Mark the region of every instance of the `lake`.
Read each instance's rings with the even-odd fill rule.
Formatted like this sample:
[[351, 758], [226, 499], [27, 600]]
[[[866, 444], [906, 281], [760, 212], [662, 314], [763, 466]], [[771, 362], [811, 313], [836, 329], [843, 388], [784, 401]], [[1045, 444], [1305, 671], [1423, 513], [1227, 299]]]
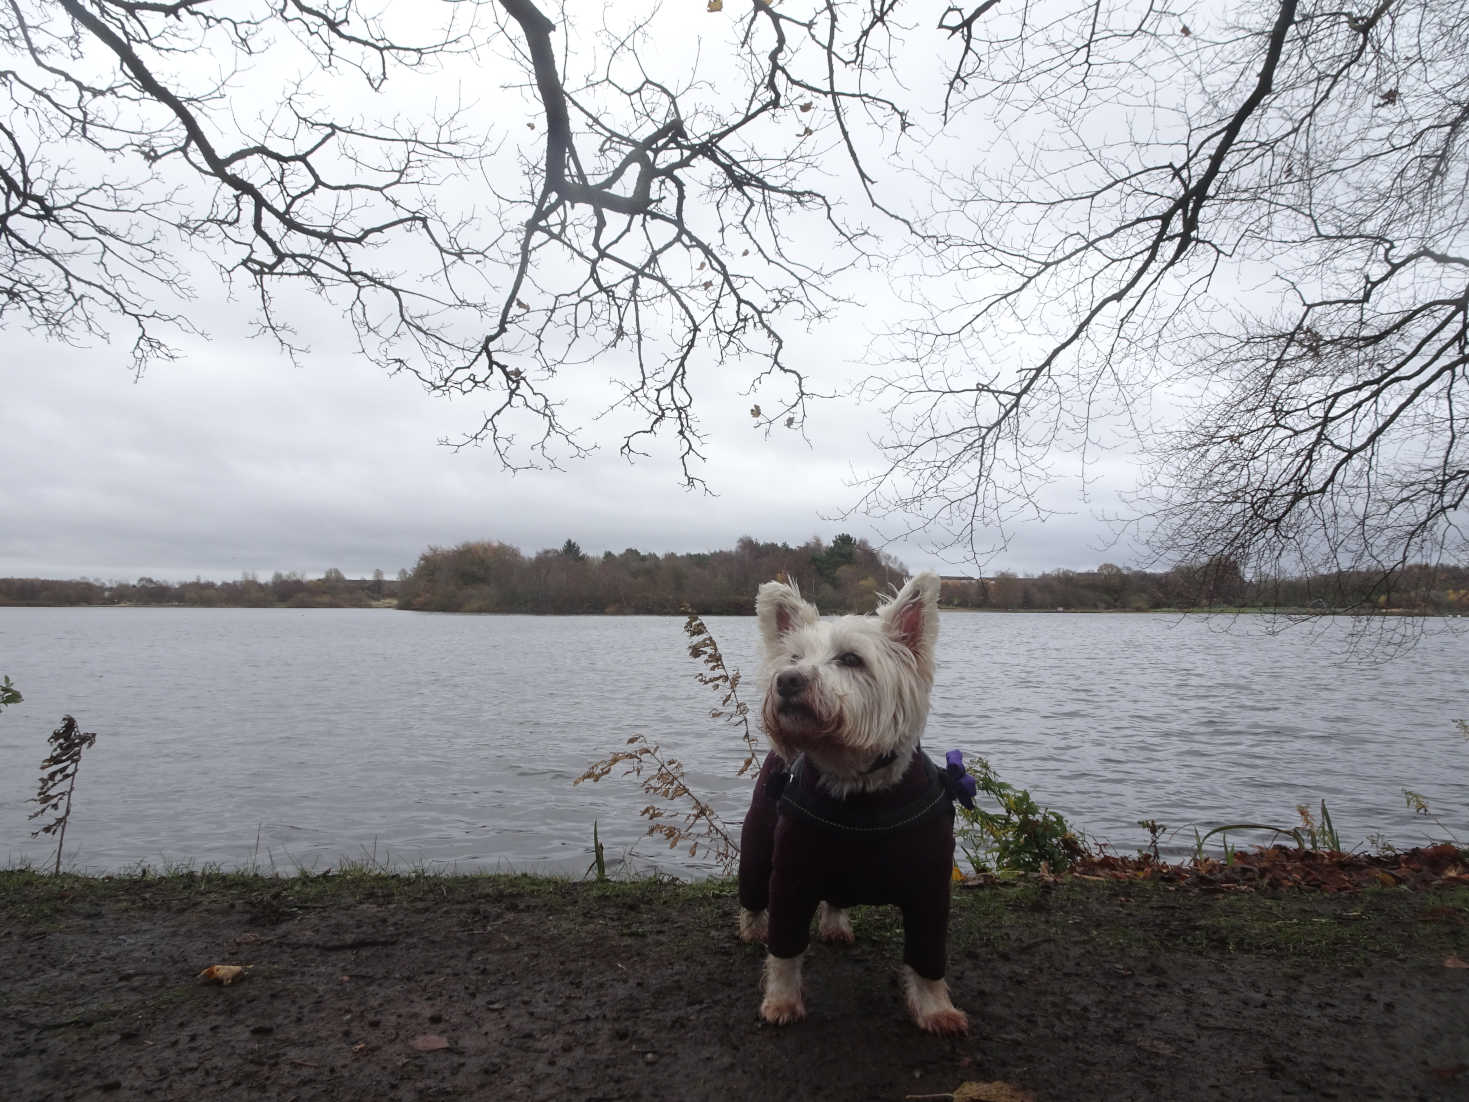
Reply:
[[[689, 765], [689, 781], [737, 828], [748, 802], [749, 780], [733, 777], [743, 752], [736, 734], [707, 717], [715, 696], [696, 682], [681, 618], [468, 616], [373, 610], [126, 608], [0, 608], [0, 665], [26, 697], [0, 715], [0, 858], [48, 863], [55, 846], [27, 821], [49, 732], [68, 711], [99, 739], [83, 757], [63, 864], [87, 873], [184, 863], [296, 871], [361, 858], [435, 870], [528, 870], [583, 874], [589, 862], [595, 820], [610, 861], [698, 876], [711, 868], [644, 837], [643, 793], [617, 773], [595, 785], [570, 783], [592, 762], [643, 733]], [[997, 774], [1123, 853], [1147, 844], [1139, 818], [1166, 824], [1165, 852], [1191, 853], [1194, 829], [1247, 821], [1295, 826], [1297, 804], [1326, 802], [1346, 846], [1379, 833], [1401, 847], [1452, 834], [1469, 844], [1469, 744], [1452, 721], [1468, 717], [1469, 636], [1462, 621], [1428, 621], [1413, 648], [1355, 657], [1342, 619], [1270, 633], [1267, 618], [1206, 619], [1134, 614], [987, 614], [943, 613], [934, 704], [924, 744], [936, 758], [955, 746], [988, 759]], [[757, 709], [754, 618], [712, 618], [709, 623], [729, 662], [751, 679], [743, 696]], [[1415, 815], [1404, 805], [1404, 787], [1424, 794], [1443, 826]]]

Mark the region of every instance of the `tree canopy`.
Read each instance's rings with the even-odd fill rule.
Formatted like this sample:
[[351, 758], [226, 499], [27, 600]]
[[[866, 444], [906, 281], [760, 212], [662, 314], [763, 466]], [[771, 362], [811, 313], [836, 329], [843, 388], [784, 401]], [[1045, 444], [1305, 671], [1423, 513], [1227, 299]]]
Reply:
[[596, 426], [565, 421], [565, 403], [589, 379], [612, 377], [618, 447], [638, 456], [655, 436], [674, 441], [683, 480], [703, 485], [698, 380], [736, 372], [754, 397], [751, 422], [769, 432], [797, 431], [842, 377], [792, 360], [792, 338], [853, 304], [881, 328], [863, 363], [845, 369], [890, 425], [873, 462], [858, 462], [853, 506], [958, 557], [985, 562], [1014, 524], [1047, 511], [1049, 479], [1141, 455], [1129, 523], [1168, 561], [1227, 562], [1250, 576], [1359, 571], [1388, 581], [1409, 562], [1463, 561], [1469, 350], [1469, 67], [1469, 0], [1371, 0], [1339, 6], [1280, 0], [1162, 6], [1129, 0], [993, 0], [936, 10], [900, 0], [552, 7], [526, 0], [367, 5], [350, 0], [10, 0], [0, 8], [0, 320], [73, 342], [126, 334], [133, 370], [173, 353], [177, 335], [203, 327], [188, 298], [210, 267], [251, 301], [261, 331], [293, 355], [305, 354], [299, 286], [348, 315], [363, 357], [445, 394], [482, 396], [485, 416], [461, 441], [491, 446], [508, 468], [559, 463], [596, 445]]

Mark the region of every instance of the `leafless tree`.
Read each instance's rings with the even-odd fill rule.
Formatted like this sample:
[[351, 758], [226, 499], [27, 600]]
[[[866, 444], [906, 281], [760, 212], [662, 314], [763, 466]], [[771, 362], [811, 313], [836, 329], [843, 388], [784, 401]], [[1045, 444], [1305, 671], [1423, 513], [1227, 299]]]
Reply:
[[133, 370], [174, 354], [176, 337], [199, 326], [188, 310], [194, 249], [253, 297], [261, 331], [294, 355], [306, 350], [285, 289], [303, 285], [349, 315], [363, 356], [448, 395], [479, 395], [488, 405], [482, 424], [458, 443], [487, 443], [510, 468], [550, 462], [590, 446], [560, 408], [591, 372], [612, 376], [617, 401], [636, 415], [620, 444], [631, 455], [659, 432], [677, 440], [684, 479], [697, 485], [700, 438], [690, 372], [731, 367], [776, 396], [751, 412], [757, 425], [802, 425], [810, 395], [806, 374], [786, 354], [786, 327], [811, 322], [835, 302], [831, 278], [864, 257], [864, 230], [808, 179], [835, 154], [859, 186], [870, 181], [847, 121], [855, 112], [868, 129], [904, 125], [896, 104], [860, 86], [863, 74], [880, 66], [881, 20], [839, 29], [835, 5], [797, 16], [758, 2], [735, 15], [708, 4], [717, 56], [683, 55], [650, 38], [655, 9], [598, 7], [555, 22], [532, 0], [369, 5], [349, 0], [0, 0], [0, 183], [0, 324], [23, 324], [65, 341], [106, 339], [120, 322], [131, 328]]
[[949, 294], [890, 346], [895, 368], [870, 381], [893, 413], [885, 466], [867, 486], [866, 507], [898, 517], [962, 554], [985, 558], [1020, 514], [1045, 510], [1044, 487], [1059, 449], [1071, 449], [1084, 466], [1118, 440], [1145, 446], [1149, 458], [1133, 514], [1161, 557], [1280, 575], [1366, 569], [1387, 580], [1406, 562], [1462, 560], [1469, 473], [1469, 152], [1469, 6], [1459, 0], [1320, 5], [1300, 0], [1198, 5], [1037, 2], [950, 8], [943, 24], [959, 45], [947, 88], [949, 119], [999, 142], [968, 172], [932, 176], [948, 207], [930, 229], [933, 269], [951, 272]]

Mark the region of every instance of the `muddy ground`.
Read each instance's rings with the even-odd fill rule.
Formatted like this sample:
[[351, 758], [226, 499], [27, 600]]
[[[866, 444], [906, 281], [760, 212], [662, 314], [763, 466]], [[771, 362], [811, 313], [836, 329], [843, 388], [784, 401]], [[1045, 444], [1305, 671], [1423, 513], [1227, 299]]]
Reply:
[[[735, 902], [730, 885], [570, 883], [507, 877], [310, 876], [286, 880], [202, 875], [96, 880], [0, 871], [0, 1095], [7, 1099], [896, 1099], [947, 1094], [965, 1083], [1002, 1083], [1040, 1099], [1469, 1099], [1469, 967], [1469, 888], [1334, 893], [1209, 891], [1172, 884], [1038, 880], [956, 889], [948, 979], [973, 1028], [966, 1040], [921, 1035], [904, 1016], [895, 979], [898, 927], [889, 911], [857, 912], [857, 946], [814, 946], [807, 965], [808, 1021], [782, 1030], [761, 1024], [755, 1011], [762, 950], [734, 939]], [[245, 978], [225, 987], [197, 977], [209, 964], [244, 964]]]

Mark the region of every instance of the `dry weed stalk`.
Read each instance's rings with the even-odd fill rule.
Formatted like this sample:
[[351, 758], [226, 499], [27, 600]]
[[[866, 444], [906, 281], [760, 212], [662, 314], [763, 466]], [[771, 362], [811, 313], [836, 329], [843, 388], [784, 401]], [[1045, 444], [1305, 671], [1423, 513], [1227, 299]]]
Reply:
[[[627, 739], [627, 748], [591, 765], [573, 784], [588, 780], [596, 783], [619, 766], [626, 766], [621, 775], [639, 777], [643, 791], [655, 800], [639, 813], [650, 822], [646, 833], [667, 839], [670, 849], [687, 845], [690, 857], [702, 852], [715, 860], [726, 873], [732, 871], [740, 856], [737, 836], [709, 803], [694, 792], [685, 781], [685, 765], [678, 759], [664, 755], [659, 745], [640, 734]], [[688, 608], [684, 630], [691, 640], [688, 654], [706, 668], [694, 676], [721, 696], [718, 705], [710, 711], [710, 716], [740, 730], [747, 752], [736, 776], [752, 775], [761, 760], [761, 750], [750, 725], [748, 705], [739, 697], [740, 671], [729, 669], [707, 624]]]
[[684, 630], [691, 640], [688, 651], [690, 657], [703, 664], [708, 672], [695, 674], [697, 680], [721, 695], [720, 705], [710, 710], [710, 717], [739, 728], [748, 754], [735, 775], [743, 776], [756, 769], [763, 759], [761, 747], [751, 730], [748, 705], [738, 697], [738, 689], [741, 679], [740, 671], [728, 668], [716, 641], [704, 621], [691, 609], [685, 606], [686, 619]]
[[60, 810], [56, 819], [33, 832], [32, 837], [55, 834], [57, 839], [54, 873], [59, 875], [66, 828], [71, 811], [73, 795], [82, 752], [94, 743], [97, 736], [92, 732], [82, 732], [72, 715], [65, 715], [61, 724], [48, 738], [53, 750], [43, 762], [38, 794], [32, 801], [42, 805], [28, 817], [33, 820], [42, 815]]

